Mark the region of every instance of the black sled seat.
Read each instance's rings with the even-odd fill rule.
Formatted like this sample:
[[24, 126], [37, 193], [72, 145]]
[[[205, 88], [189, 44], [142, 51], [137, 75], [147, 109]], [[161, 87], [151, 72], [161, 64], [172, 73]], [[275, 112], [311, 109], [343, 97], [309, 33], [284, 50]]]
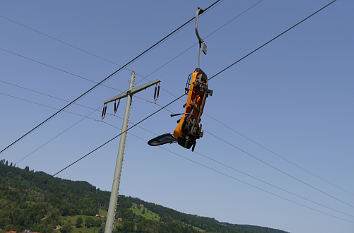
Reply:
[[168, 143], [172, 143], [176, 142], [176, 140], [170, 133], [166, 133], [166, 134], [161, 135], [154, 138], [148, 141], [148, 145], [153, 146], [157, 146], [162, 145]]

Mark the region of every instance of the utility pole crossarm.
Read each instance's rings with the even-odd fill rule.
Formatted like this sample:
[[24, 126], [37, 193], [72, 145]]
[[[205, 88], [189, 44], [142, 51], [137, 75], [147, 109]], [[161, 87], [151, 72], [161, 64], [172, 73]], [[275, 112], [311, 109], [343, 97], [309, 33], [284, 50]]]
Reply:
[[104, 104], [107, 104], [114, 101], [127, 97], [129, 95], [134, 95], [134, 94], [143, 90], [153, 85], [157, 84], [161, 82], [161, 80], [155, 80], [139, 87], [135, 88], [130, 91], [128, 91], [112, 98], [105, 101], [104, 100]]

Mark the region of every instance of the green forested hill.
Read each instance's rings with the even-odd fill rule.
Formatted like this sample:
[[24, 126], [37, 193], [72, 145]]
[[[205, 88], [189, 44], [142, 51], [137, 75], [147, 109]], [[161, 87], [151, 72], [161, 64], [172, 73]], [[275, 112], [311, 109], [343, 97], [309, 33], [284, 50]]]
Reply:
[[[110, 193], [100, 190], [86, 182], [65, 180], [53, 177], [43, 172], [33, 172], [27, 167], [23, 169], [15, 167], [3, 160], [0, 164], [0, 233], [12, 230], [19, 232], [28, 230], [46, 233], [56, 232], [66, 233], [70, 232], [79, 233], [103, 232], [106, 214], [108, 206]], [[181, 233], [219, 232], [236, 233], [285, 233], [282, 231], [263, 227], [222, 223], [210, 218], [181, 213], [174, 210], [138, 199], [121, 195], [119, 199], [119, 211], [117, 215], [121, 221], [116, 220], [115, 232], [148, 232], [155, 233], [159, 232], [168, 233], [172, 232]], [[96, 217], [96, 213], [102, 217]]]

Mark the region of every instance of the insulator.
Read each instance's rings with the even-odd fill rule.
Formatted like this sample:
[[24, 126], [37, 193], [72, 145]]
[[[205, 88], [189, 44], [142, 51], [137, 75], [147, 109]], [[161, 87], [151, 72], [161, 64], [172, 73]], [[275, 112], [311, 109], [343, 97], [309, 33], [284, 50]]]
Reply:
[[103, 120], [106, 114], [106, 111], [107, 107], [108, 106], [104, 105], [102, 111], [102, 120]]
[[154, 100], [156, 100], [157, 89], [157, 85], [155, 85], [154, 96]]
[[159, 84], [157, 90], [157, 95], [156, 99], [158, 99], [159, 98], [160, 86]]
[[115, 100], [114, 107], [114, 113], [116, 113], [118, 109], [120, 103], [120, 99], [119, 99], [117, 104]]

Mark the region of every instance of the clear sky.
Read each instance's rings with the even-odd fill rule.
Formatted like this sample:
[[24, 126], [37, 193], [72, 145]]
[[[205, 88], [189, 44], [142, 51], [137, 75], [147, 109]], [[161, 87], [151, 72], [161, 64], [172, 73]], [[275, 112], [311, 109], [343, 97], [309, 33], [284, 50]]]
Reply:
[[[165, 110], [140, 125], [153, 133], [137, 127], [129, 132], [128, 136], [120, 190], [121, 194], [133, 196], [187, 213], [211, 217], [232, 223], [267, 226], [292, 232], [311, 233], [343, 233], [354, 232], [353, 142], [354, 136], [354, 65], [354, 2], [349, 0], [338, 0], [335, 4], [214, 79], [209, 84], [214, 93], [207, 101], [202, 122], [205, 133], [193, 153], [177, 145], [167, 145], [162, 148], [147, 146], [147, 140], [160, 134], [173, 131], [177, 121]], [[207, 7], [212, 1], [88, 1], [17, 1], [3, 0], [0, 9], [0, 104], [2, 111], [0, 126], [0, 148], [4, 147], [60, 108], [65, 102], [29, 91], [29, 89], [70, 100], [78, 96], [94, 84], [77, 76], [99, 81], [194, 15], [197, 7]], [[130, 71], [123, 70], [105, 83], [109, 88], [101, 86], [73, 105], [0, 156], [23, 167], [28, 166], [32, 169], [52, 174], [118, 133], [121, 126], [121, 119], [107, 115], [104, 123], [100, 122], [100, 113], [81, 106], [101, 108], [103, 101], [128, 88]], [[201, 58], [201, 68], [210, 76], [325, 4], [324, 0], [298, 1], [264, 0], [251, 10], [234, 20], [229, 21], [258, 1], [254, 0], [225, 0], [200, 17], [200, 35], [206, 36], [225, 23], [231, 22], [206, 39], [208, 55]], [[193, 47], [140, 83], [141, 79], [197, 42], [193, 22], [169, 39], [128, 67], [137, 72], [137, 85], [158, 78], [162, 79], [162, 89], [158, 104], [164, 104], [183, 93], [186, 79], [197, 65], [197, 46]], [[119, 140], [115, 141], [60, 174], [62, 178], [87, 181], [103, 190], [110, 190]], [[133, 99], [131, 121], [136, 122], [159, 107], [144, 100], [153, 101], [153, 88], [139, 94]], [[95, 57], [40, 34], [17, 23], [26, 25], [96, 55]], [[183, 100], [168, 107], [171, 112], [182, 112]], [[122, 103], [117, 115], [122, 117], [125, 104]], [[212, 135], [227, 139], [228, 145]], [[37, 60], [50, 66], [34, 62], [24, 57]], [[113, 113], [113, 106], [109, 104], [107, 112]], [[201, 156], [208, 156], [219, 162], [212, 161]], [[245, 172], [258, 180], [237, 172]], [[298, 164], [303, 170], [286, 161]], [[237, 179], [252, 185], [241, 184]], [[260, 179], [273, 185], [269, 186]]]

